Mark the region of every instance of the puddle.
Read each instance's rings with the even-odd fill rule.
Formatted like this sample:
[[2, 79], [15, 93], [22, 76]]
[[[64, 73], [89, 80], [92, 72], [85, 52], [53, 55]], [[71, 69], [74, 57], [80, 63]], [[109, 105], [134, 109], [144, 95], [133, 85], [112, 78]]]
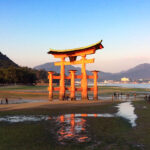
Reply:
[[[131, 95], [128, 97], [125, 95], [124, 95], [117, 97], [113, 97], [113, 100], [129, 101], [138, 100], [144, 99], [144, 95], [139, 95], [135, 97], [136, 96]], [[112, 100], [112, 95], [107, 96], [101, 95], [103, 96], [98, 96], [98, 100]], [[93, 100], [93, 96], [89, 95], [88, 94], [88, 99], [91, 100]], [[77, 100], [81, 100], [81, 96], [76, 96], [76, 100], [79, 101]]]
[[59, 127], [58, 132], [57, 130], [58, 141], [62, 144], [64, 144], [69, 141], [78, 142], [89, 142], [91, 139], [88, 134], [87, 128], [86, 117], [114, 117], [114, 115], [108, 114], [65, 114], [67, 115], [62, 115], [57, 117], [53, 117], [50, 119], [54, 119]]
[[17, 116], [10, 116], [0, 117], [0, 122], [5, 122], [14, 123], [31, 121], [36, 122], [44, 120], [53, 120], [55, 121], [58, 128], [57, 133], [57, 140], [58, 140], [60, 144], [64, 144], [69, 141], [78, 142], [78, 143], [89, 142], [91, 139], [88, 134], [87, 127], [87, 123], [85, 118], [88, 117], [114, 117], [114, 115], [105, 113], [107, 114], [67, 114], [59, 116], [54, 116], [40, 115], [34, 116], [36, 115], [30, 116], [21, 116], [23, 115]]
[[54, 119], [59, 127], [58, 132], [57, 130], [58, 140], [61, 144], [65, 144], [66, 141], [83, 142], [87, 142], [91, 140], [91, 139], [88, 135], [87, 127], [87, 123], [85, 118], [88, 117], [96, 117], [94, 118], [101, 117], [122, 117], [130, 121], [132, 127], [135, 127], [136, 125], [135, 121], [137, 118], [136, 114], [134, 112], [134, 108], [131, 102], [126, 102], [119, 104], [115, 107], [118, 107], [118, 112], [115, 114], [107, 114], [109, 113], [103, 114], [67, 114], [56, 117], [50, 118], [53, 119]]
[[122, 117], [128, 120], [130, 121], [128, 122], [130, 122], [132, 127], [135, 127], [136, 125], [135, 121], [137, 118], [137, 116], [134, 112], [135, 109], [131, 103], [132, 102], [125, 102], [123, 103], [117, 105], [119, 106], [115, 106], [118, 108], [118, 112], [116, 114], [117, 116]]
[[134, 108], [135, 109], [131, 103], [132, 102], [125, 102], [118, 104], [116, 107], [118, 108], [118, 112], [114, 114], [105, 113], [103, 114], [86, 114], [88, 113], [82, 114], [77, 114], [79, 113], [73, 114], [66, 114], [58, 116], [39, 115], [35, 115], [25, 116], [22, 115], [18, 116], [10, 116], [0, 117], [0, 122], [5, 122], [14, 123], [30, 121], [36, 122], [44, 120], [51, 120], [55, 121], [57, 129], [57, 139], [60, 144], [66, 144], [66, 142], [78, 142], [80, 143], [87, 142], [91, 141], [91, 138], [88, 133], [87, 126], [89, 126], [87, 123], [86, 118], [89, 117], [93, 118], [104, 117], [108, 117], [106, 118], [113, 117], [122, 117], [128, 120], [132, 127], [134, 127], [136, 126], [136, 122], [137, 116], [134, 112]]
[[[8, 104], [17, 104], [26, 103], [30, 103], [43, 102], [47, 102], [47, 100], [37, 100], [23, 99], [19, 99], [15, 100], [10, 100], [9, 99]], [[6, 104], [5, 99], [4, 101], [3, 99], [1, 104]]]
[[147, 106], [143, 106], [143, 109], [147, 109]]
[[22, 122], [31, 121], [35, 122], [44, 120], [48, 120], [48, 116], [44, 115], [32, 116], [25, 116], [19, 115], [21, 116], [10, 116], [0, 117], [0, 122], [4, 122], [15, 123]]
[[76, 142], [86, 142], [90, 140], [90, 139], [87, 134], [86, 127], [86, 120], [82, 118], [76, 118], [74, 114], [70, 114], [72, 115], [63, 115], [59, 117], [58, 117], [56, 121], [59, 126], [59, 128], [57, 132], [58, 140], [61, 144], [65, 144], [66, 141], [71, 141], [69, 140]]

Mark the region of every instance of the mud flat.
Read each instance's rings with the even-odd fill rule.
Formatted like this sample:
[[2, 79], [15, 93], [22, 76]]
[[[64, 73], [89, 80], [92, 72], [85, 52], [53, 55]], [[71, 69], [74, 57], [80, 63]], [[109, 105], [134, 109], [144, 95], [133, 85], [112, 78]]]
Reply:
[[131, 101], [127, 102], [123, 101], [122, 102], [118, 101], [113, 103], [104, 101], [103, 103], [100, 101], [96, 102], [94, 101], [90, 101], [86, 103], [80, 101], [78, 102], [61, 102], [55, 101], [50, 104], [49, 102], [16, 104], [3, 105], [3, 112], [2, 109], [2, 105], [0, 108], [0, 145], [1, 145], [0, 149], [4, 149], [6, 150], [10, 148], [18, 150], [24, 150], [29, 148], [32, 150], [36, 150], [45, 149], [43, 150], [56, 149], [68, 150], [83, 149], [83, 150], [90, 149], [116, 149], [137, 150], [150, 149], [150, 145], [149, 141], [150, 137], [150, 120], [149, 122], [150, 114], [150, 104], [147, 102], [142, 100], [140, 101]]

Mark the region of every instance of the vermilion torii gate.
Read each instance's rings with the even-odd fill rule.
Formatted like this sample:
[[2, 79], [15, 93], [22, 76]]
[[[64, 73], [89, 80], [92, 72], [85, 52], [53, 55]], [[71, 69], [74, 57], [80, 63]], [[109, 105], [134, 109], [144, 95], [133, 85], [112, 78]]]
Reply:
[[[50, 52], [49, 50], [48, 54], [52, 54], [55, 58], [59, 58], [62, 60], [59, 62], [55, 62], [56, 67], [57, 66], [61, 66], [60, 75], [61, 76], [54, 76], [53, 73], [55, 72], [48, 72], [49, 74], [48, 79], [49, 77], [49, 89], [48, 87], [49, 93], [49, 100], [52, 100], [53, 98], [53, 91], [59, 91], [59, 98], [60, 100], [64, 100], [65, 94], [65, 90], [69, 90], [70, 92], [70, 96], [71, 100], [75, 100], [75, 91], [81, 91], [82, 95], [82, 100], [87, 100], [88, 98], [88, 91], [93, 91], [94, 93], [94, 99], [97, 100], [98, 98], [98, 93], [97, 80], [98, 76], [97, 75], [98, 71], [93, 71], [92, 70], [93, 74], [92, 76], [88, 76], [86, 72], [86, 64], [89, 63], [94, 63], [94, 59], [86, 59], [86, 55], [94, 54], [97, 51], [95, 50], [101, 49], [103, 48], [102, 41], [102, 40], [92, 45], [86, 46], [88, 47], [83, 47], [74, 49], [60, 50], [50, 49]], [[70, 74], [69, 76], [65, 76], [65, 65], [75, 65], [77, 64], [81, 64], [82, 66], [81, 71], [81, 75], [77, 75], [75, 74], [76, 70], [70, 70]], [[87, 79], [94, 79], [94, 85], [92, 88], [88, 88], [87, 81]], [[53, 79], [60, 79], [60, 86], [58, 87], [53, 87]], [[81, 79], [81, 88], [79, 88], [75, 87], [75, 79]], [[69, 87], [65, 87], [65, 79], [70, 79], [71, 81], [71, 86]], [[81, 56], [81, 58], [80, 60], [76, 60], [77, 58], [77, 56]], [[69, 61], [65, 61], [65, 57], [66, 58], [69, 57]]]

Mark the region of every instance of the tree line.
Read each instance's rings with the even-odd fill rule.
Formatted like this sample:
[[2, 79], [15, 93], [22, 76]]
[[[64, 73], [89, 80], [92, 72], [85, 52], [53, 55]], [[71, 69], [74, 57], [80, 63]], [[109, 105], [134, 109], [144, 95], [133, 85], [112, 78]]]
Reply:
[[[31, 84], [42, 83], [40, 82], [44, 83], [48, 83], [48, 72], [44, 70], [37, 70], [26, 67], [15, 67], [11, 66], [7, 68], [0, 68], [0, 84]], [[58, 80], [54, 80], [54, 83], [58, 83], [59, 82]], [[54, 75], [58, 75], [60, 74], [56, 74]]]

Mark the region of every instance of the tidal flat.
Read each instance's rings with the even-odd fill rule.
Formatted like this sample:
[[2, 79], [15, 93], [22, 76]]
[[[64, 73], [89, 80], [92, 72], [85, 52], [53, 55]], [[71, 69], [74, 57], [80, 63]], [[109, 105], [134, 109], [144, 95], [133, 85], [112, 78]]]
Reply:
[[[9, 149], [22, 150], [28, 149], [35, 150], [40, 150], [59, 149], [63, 150], [72, 149], [108, 149], [112, 150], [113, 149], [137, 150], [150, 149], [150, 145], [149, 141], [150, 137], [150, 120], [149, 122], [150, 114], [150, 103], [143, 101], [135, 101], [131, 102], [134, 108], [134, 112], [137, 116], [136, 121], [135, 119], [136, 126], [132, 126], [129, 120], [121, 116], [115, 117], [110, 116], [117, 113], [118, 109], [116, 106], [122, 103], [127, 103], [125, 102], [119, 102], [109, 103], [94, 105], [86, 105], [78, 106], [70, 107], [63, 105], [60, 107], [56, 106], [50, 109], [46, 108], [47, 109], [42, 108], [26, 109], [3, 111], [0, 112], [0, 118], [19, 116], [21, 119], [26, 116], [30, 116], [30, 120], [17, 121], [19, 122], [0, 121], [0, 150], [5, 150]], [[41, 117], [41, 120], [36, 118], [33, 122], [31, 116], [36, 117]], [[71, 138], [71, 133], [75, 133], [75, 138]], [[99, 114], [108, 114], [103, 116], [95, 117]], [[62, 141], [61, 138], [66, 136], [70, 136], [70, 138], [64, 138]], [[82, 138], [78, 137], [78, 132], [79, 130]], [[76, 114], [77, 119], [73, 119], [75, 114]], [[42, 118], [44, 115], [48, 119]]]
[[[8, 97], [8, 99], [18, 100], [25, 99], [41, 100], [42, 99], [47, 100], [48, 98], [48, 87], [46, 86], [36, 86], [18, 85], [13, 85], [11, 86], [1, 86], [0, 89], [0, 99], [7, 97]], [[128, 92], [130, 95], [134, 95], [132, 94], [136, 93], [138, 97], [139, 96], [144, 94], [146, 93], [150, 93], [150, 89], [136, 88], [131, 88], [119, 87], [103, 86], [99, 86], [98, 89], [99, 99], [105, 99], [107, 97], [111, 98], [114, 92], [123, 93], [121, 94], [126, 95]], [[58, 92], [55, 92], [54, 94], [54, 98], [57, 99], [58, 97]], [[82, 94], [80, 92], [76, 92], [76, 95], [79, 96]], [[93, 93], [91, 92], [87, 93], [92, 96]], [[67, 92], [67, 95], [69, 95], [69, 92]]]
[[[113, 92], [130, 92], [131, 94], [135, 92], [140, 92], [140, 95], [137, 94], [138, 100], [135, 100], [132, 96], [128, 99], [110, 101], [82, 103], [78, 102], [62, 102], [60, 105], [59, 102], [51, 104], [47, 102], [28, 103], [1, 105], [0, 118], [0, 150], [7, 150], [11, 149], [16, 150], [24, 150], [28, 149], [33, 150], [71, 150], [85, 150], [89, 149], [98, 150], [100, 149], [105, 150], [114, 150], [118, 149], [129, 150], [150, 150], [150, 141], [149, 143], [150, 135], [150, 120], [149, 122], [150, 114], [150, 104], [147, 100], [146, 102], [141, 95], [141, 92], [149, 92], [142, 89], [132, 89], [113, 87], [103, 87], [98, 91], [104, 96], [110, 97]], [[46, 90], [46, 87], [22, 87], [22, 90], [20, 87], [16, 87], [12, 90], [19, 92], [23, 90], [26, 92], [30, 92], [37, 93]], [[5, 87], [5, 89], [1, 89], [2, 95], [3, 91], [12, 91], [11, 87]], [[8, 108], [4, 110], [2, 109], [4, 106]], [[31, 98], [36, 100], [36, 96]], [[121, 111], [120, 108], [123, 108], [124, 111]], [[128, 109], [130, 113], [128, 115], [127, 111]], [[15, 108], [20, 107], [19, 110]], [[33, 107], [27, 107], [31, 105]]]

